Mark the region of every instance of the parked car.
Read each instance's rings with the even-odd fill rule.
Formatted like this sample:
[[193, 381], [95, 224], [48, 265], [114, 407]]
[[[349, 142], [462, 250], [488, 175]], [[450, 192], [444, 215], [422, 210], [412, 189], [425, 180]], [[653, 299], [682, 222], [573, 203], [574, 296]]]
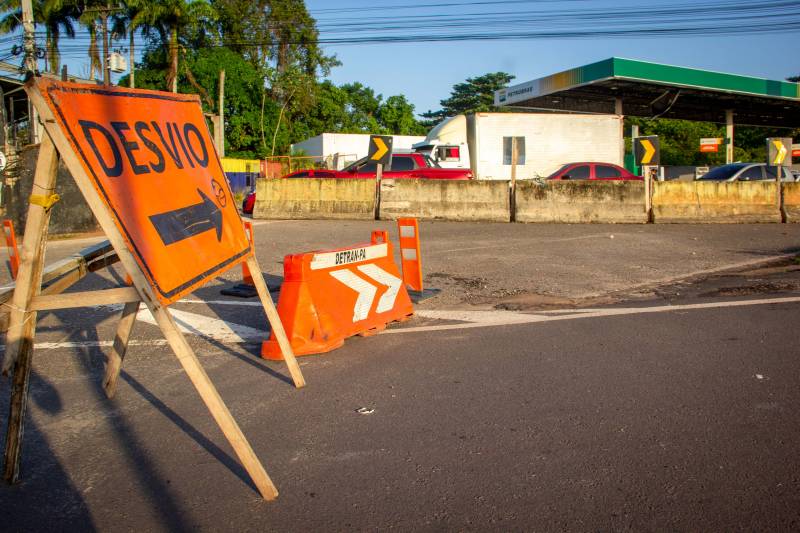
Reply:
[[565, 164], [546, 179], [557, 180], [616, 180], [643, 180], [642, 176], [637, 176], [620, 166], [608, 163], [590, 162], [578, 162]]
[[[777, 176], [777, 167], [768, 165], [764, 163], [733, 163], [717, 167], [705, 174], [697, 178], [698, 181], [715, 181], [722, 182], [776, 180]], [[797, 181], [798, 177], [791, 169], [784, 168], [781, 176], [781, 181], [786, 182]]]
[[255, 189], [247, 193], [243, 201], [242, 210], [243, 214], [251, 214], [253, 213], [256, 196]]
[[[442, 168], [427, 155], [419, 153], [396, 153], [392, 155], [391, 166], [383, 171], [383, 179], [423, 179], [466, 180], [472, 178], [472, 172], [468, 169]], [[375, 179], [377, 171], [377, 164], [364, 157], [341, 170], [313, 169], [305, 169], [288, 174], [283, 178], [347, 178]], [[255, 191], [251, 191], [244, 199], [241, 212], [249, 215], [253, 212], [256, 196]]]
[[[470, 169], [450, 168], [442, 168], [427, 155], [420, 153], [394, 153], [392, 157], [390, 166], [384, 168], [383, 175], [384, 179], [431, 179], [464, 180], [472, 178], [472, 173]], [[377, 171], [377, 164], [365, 157], [340, 170], [312, 169], [301, 170], [289, 174], [284, 178], [354, 178], [375, 179]]]

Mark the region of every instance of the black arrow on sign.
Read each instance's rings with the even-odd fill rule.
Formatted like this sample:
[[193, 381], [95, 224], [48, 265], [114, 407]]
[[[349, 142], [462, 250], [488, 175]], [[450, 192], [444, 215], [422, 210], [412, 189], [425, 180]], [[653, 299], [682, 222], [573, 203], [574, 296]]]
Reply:
[[181, 208], [176, 210], [154, 215], [149, 217], [165, 245], [169, 245], [202, 233], [215, 228], [218, 241], [221, 241], [222, 227], [222, 213], [217, 205], [199, 189], [196, 189], [202, 199], [200, 203]]

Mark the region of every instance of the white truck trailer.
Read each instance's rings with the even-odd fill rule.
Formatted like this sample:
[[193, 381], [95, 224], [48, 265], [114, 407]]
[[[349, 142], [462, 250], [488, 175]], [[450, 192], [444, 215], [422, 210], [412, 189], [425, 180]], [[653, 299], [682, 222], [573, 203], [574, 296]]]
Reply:
[[622, 165], [624, 156], [623, 120], [621, 115], [534, 113], [477, 113], [466, 115], [457, 115], [444, 120], [431, 130], [424, 140], [413, 145], [414, 149], [428, 154], [444, 168], [471, 168], [476, 179], [511, 179], [512, 138], [517, 137], [517, 164], [516, 175], [518, 179], [546, 177], [566, 163], [589, 161]]
[[[292, 145], [291, 150], [293, 154], [302, 153], [303, 155], [316, 157], [325, 162], [328, 168], [340, 170], [349, 164], [368, 155], [370, 134], [323, 133]], [[413, 144], [423, 140], [423, 136], [393, 135], [393, 151], [410, 151]]]

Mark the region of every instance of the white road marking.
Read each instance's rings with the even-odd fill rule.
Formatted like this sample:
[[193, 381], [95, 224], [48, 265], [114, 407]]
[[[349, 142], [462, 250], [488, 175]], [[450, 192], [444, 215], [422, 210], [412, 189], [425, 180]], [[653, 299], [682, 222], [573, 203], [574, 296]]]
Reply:
[[384, 331], [379, 334], [392, 334], [469, 329], [481, 327], [550, 322], [577, 319], [652, 313], [750, 306], [800, 302], [800, 297], [777, 298], [704, 303], [660, 306], [637, 308], [616, 308], [600, 309], [589, 312], [557, 315], [526, 314], [509, 312], [504, 316], [497, 311], [416, 311], [417, 316], [436, 319], [466, 321], [457, 324], [437, 325], [390, 329]]
[[259, 299], [251, 300], [200, 300], [186, 299], [184, 300], [180, 300], [175, 303], [182, 304], [188, 304], [217, 305], [239, 306], [246, 307], [263, 307]]
[[[99, 347], [103, 348], [112, 346], [114, 341], [82, 341], [78, 342], [44, 342], [35, 344], [35, 349], [40, 350], [44, 350], [70, 348], [84, 348]], [[137, 340], [133, 339], [129, 341], [128, 346], [163, 346], [167, 345], [166, 339], [142, 340]], [[2, 350], [6, 349], [3, 345]]]
[[[229, 343], [237, 343], [250, 342], [257, 339], [265, 340], [267, 335], [266, 330], [260, 330], [247, 326], [207, 316], [171, 308], [169, 311], [182, 332], [204, 337], [218, 342]], [[158, 325], [148, 308], [144, 308], [137, 313], [137, 320], [154, 325]]]

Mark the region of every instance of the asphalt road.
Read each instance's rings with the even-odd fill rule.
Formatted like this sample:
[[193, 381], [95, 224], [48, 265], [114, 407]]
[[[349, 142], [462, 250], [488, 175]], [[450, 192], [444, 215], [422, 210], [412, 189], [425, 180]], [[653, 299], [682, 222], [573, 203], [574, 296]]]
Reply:
[[[105, 308], [49, 313], [40, 321], [21, 485], [0, 487], [0, 522], [5, 530], [236, 530], [240, 531], [421, 530], [796, 530], [800, 526], [799, 387], [800, 270], [793, 260], [780, 265], [664, 284], [651, 283], [645, 291], [638, 279], [629, 280], [624, 298], [612, 281], [594, 280], [614, 301], [588, 309], [579, 289], [556, 296], [572, 301], [565, 309], [528, 299], [509, 311], [505, 295], [481, 294], [482, 302], [473, 304], [468, 287], [444, 303], [429, 300], [414, 320], [375, 337], [350, 339], [342, 350], [300, 360], [309, 387], [297, 391], [289, 385], [285, 365], [258, 359], [258, 342], [235, 342], [224, 333], [189, 339], [282, 494], [274, 503], [263, 502], [153, 325], [138, 323], [116, 399], [106, 400], [100, 388], [104, 359], [99, 341], [111, 338], [116, 310]], [[753, 260], [736, 254], [770, 257], [793, 244], [777, 226], [744, 227], [745, 240], [718, 244], [713, 254], [730, 254], [731, 263]], [[263, 330], [263, 314], [253, 306], [219, 304], [218, 286], [198, 294], [209, 303], [184, 302], [174, 307], [189, 321], [194, 314]], [[597, 262], [624, 264], [624, 251], [610, 250]], [[573, 227], [549, 227], [537, 238], [552, 239]], [[632, 241], [641, 227], [612, 228]], [[7, 381], [1, 381], [0, 412], [7, 411]], [[693, 243], [678, 231], [656, 238]], [[749, 232], [769, 245], [748, 247]], [[452, 271], [469, 268], [451, 254]], [[516, 285], [523, 273], [511, 272], [507, 284]], [[586, 241], [558, 241], [583, 249]], [[671, 254], [685, 254], [676, 243]]]

